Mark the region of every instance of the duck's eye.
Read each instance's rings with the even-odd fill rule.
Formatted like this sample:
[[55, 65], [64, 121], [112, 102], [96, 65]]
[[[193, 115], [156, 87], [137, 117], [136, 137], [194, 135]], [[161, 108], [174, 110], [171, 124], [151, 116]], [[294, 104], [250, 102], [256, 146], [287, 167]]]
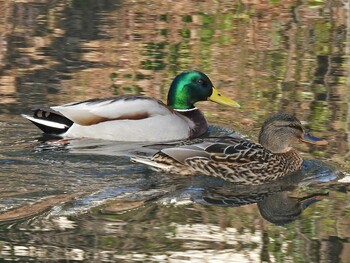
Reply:
[[301, 126], [294, 124], [289, 124], [289, 127], [299, 131], [303, 132], [303, 128]]
[[201, 79], [198, 79], [197, 82], [198, 84], [203, 85], [204, 83], [205, 82]]

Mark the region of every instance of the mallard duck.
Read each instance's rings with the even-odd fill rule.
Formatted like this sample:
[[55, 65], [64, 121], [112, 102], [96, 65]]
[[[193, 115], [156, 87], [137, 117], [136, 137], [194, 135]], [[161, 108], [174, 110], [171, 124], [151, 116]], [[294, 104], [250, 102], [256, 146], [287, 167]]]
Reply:
[[46, 134], [58, 135], [67, 138], [78, 138], [83, 137], [121, 141], [164, 141], [179, 140], [198, 137], [206, 132], [208, 128], [207, 122], [201, 111], [194, 106], [195, 102], [209, 100], [225, 105], [239, 107], [238, 103], [219, 93], [214, 87], [210, 79], [203, 72], [193, 70], [184, 72], [176, 76], [171, 85], [168, 94], [167, 105], [156, 99], [140, 95], [128, 95], [116, 97], [99, 99], [94, 99], [57, 106], [46, 109], [36, 109], [32, 116], [22, 115], [33, 123], [42, 130]]
[[132, 158], [134, 161], [143, 163], [168, 172], [187, 175], [200, 174], [222, 178], [227, 181], [238, 184], [253, 185], [262, 184], [271, 181], [295, 171], [299, 169], [303, 161], [300, 155], [290, 146], [295, 142], [304, 142], [319, 145], [327, 145], [326, 141], [313, 136], [305, 132], [305, 129], [301, 123], [296, 117], [283, 113], [279, 113], [270, 117], [264, 122], [259, 135], [259, 140], [260, 144], [252, 142], [248, 140], [239, 138], [234, 138], [204, 139], [198, 142], [177, 147], [166, 148], [157, 152], [151, 159], [136, 157]]

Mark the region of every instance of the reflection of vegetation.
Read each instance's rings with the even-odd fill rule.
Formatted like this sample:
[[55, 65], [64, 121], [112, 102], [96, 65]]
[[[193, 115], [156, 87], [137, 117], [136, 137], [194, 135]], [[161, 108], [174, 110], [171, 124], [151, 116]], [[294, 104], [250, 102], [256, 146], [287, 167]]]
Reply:
[[89, 7], [89, 2], [88, 4], [86, 0], [72, 0], [74, 1], [69, 1], [73, 8], [78, 8], [78, 9], [80, 8]]
[[221, 33], [220, 36], [217, 41], [222, 45], [229, 45], [234, 44], [234, 39], [229, 33], [230, 31], [236, 27], [234, 23], [233, 15], [229, 14], [225, 14], [220, 17], [220, 18], [217, 30], [220, 30]]
[[214, 38], [215, 28], [216, 30], [215, 25], [215, 16], [211, 15], [202, 15], [203, 25], [202, 23], [201, 38], [201, 42], [205, 44], [214, 41], [213, 36]]
[[180, 32], [180, 36], [184, 38], [190, 38], [191, 34], [190, 36], [190, 30], [188, 29], [181, 29]]
[[314, 41], [313, 45], [314, 45], [313, 49], [314, 51], [317, 55], [321, 55], [325, 54], [328, 55], [330, 51], [331, 45], [332, 44], [328, 41], [331, 39], [331, 29], [332, 25], [328, 22], [321, 21], [323, 22], [315, 23], [313, 30], [309, 33], [313, 34], [311, 36]]
[[141, 66], [143, 69], [156, 71], [161, 70], [165, 68], [166, 64], [164, 61], [165, 55], [164, 49], [167, 44], [166, 42], [160, 42], [156, 43], [147, 43], [145, 47], [145, 51], [143, 54], [147, 59], [141, 62]]
[[182, 17], [182, 21], [188, 23], [193, 22], [192, 16], [190, 15], [183, 15]]
[[200, 37], [201, 43], [200, 45], [201, 65], [204, 71], [210, 71], [212, 67], [211, 64], [211, 46], [214, 41], [215, 27], [215, 17], [211, 15], [203, 15], [202, 20], [203, 18], [203, 25], [200, 33]]
[[[348, 27], [346, 20], [348, 12], [339, 1], [281, 1], [275, 0], [257, 4], [247, 3], [243, 1], [186, 1], [186, 8], [180, 3], [165, 4], [154, 1], [119, 2], [115, 4], [111, 2], [73, 0], [66, 4], [61, 1], [46, 3], [42, 1], [5, 1], [0, 12], [2, 39], [0, 44], [1, 72], [0, 94], [2, 105], [6, 105], [6, 99], [11, 98], [11, 108], [2, 110], [7, 113], [27, 109], [37, 103], [50, 104], [110, 95], [111, 81], [116, 94], [132, 93], [165, 94], [171, 78], [179, 71], [197, 67], [209, 74], [214, 83], [240, 101], [243, 106], [242, 111], [213, 106], [200, 105], [213, 124], [219, 123], [234, 128], [241, 124], [244, 128], [243, 133], [251, 133], [267, 115], [280, 110], [290, 111], [309, 122], [311, 130], [319, 131], [321, 137], [335, 138], [331, 145], [321, 152], [328, 161], [334, 160], [336, 151], [338, 161], [349, 170], [350, 164], [345, 162], [344, 157], [349, 151], [346, 119], [348, 115], [348, 56], [345, 46]], [[99, 240], [102, 247], [133, 251], [134, 246], [141, 249], [148, 241], [152, 242], [145, 251], [161, 247], [182, 250], [192, 244], [167, 238], [164, 233], [176, 233], [176, 228], [171, 223], [199, 223], [236, 228], [243, 235], [246, 228], [252, 233], [259, 233], [258, 229], [267, 229], [263, 243], [268, 252], [263, 257], [273, 256], [279, 262], [290, 260], [305, 262], [304, 254], [312, 255], [310, 261], [319, 262], [320, 241], [326, 242], [330, 235], [349, 239], [349, 219], [348, 196], [344, 194], [333, 201], [310, 209], [301, 220], [284, 227], [276, 227], [269, 224], [255, 225], [262, 220], [251, 208], [234, 209], [198, 207], [182, 208], [157, 208], [132, 212], [116, 216], [99, 216], [109, 222], [126, 223], [117, 234], [106, 234]], [[211, 247], [211, 243], [201, 242], [201, 248]], [[254, 243], [239, 248], [254, 248]], [[333, 61], [335, 57], [343, 59], [337, 63]], [[158, 7], [152, 9], [150, 3]], [[98, 229], [99, 223], [92, 226]], [[223, 242], [218, 248], [227, 245]]]
[[328, 108], [327, 102], [321, 101], [315, 101], [312, 107], [313, 111], [311, 117], [312, 122], [310, 126], [313, 130], [321, 131], [325, 131], [329, 130], [329, 128], [327, 124], [331, 115], [331, 113]]
[[[105, 225], [103, 232], [99, 234], [98, 249], [112, 249], [116, 253], [127, 254], [136, 250], [140, 253], [170, 253], [174, 251], [185, 251], [194, 247], [199, 250], [212, 249], [222, 251], [226, 249], [232, 250], [236, 253], [252, 251], [261, 251], [261, 258], [266, 261], [283, 262], [289, 261], [294, 262], [314, 262], [320, 255], [318, 240], [326, 233], [330, 236], [340, 230], [344, 238], [348, 238], [349, 234], [344, 227], [338, 230], [337, 226], [346, 215], [339, 208], [328, 203], [346, 202], [344, 198], [345, 194], [339, 194], [336, 199], [331, 199], [308, 208], [302, 215], [302, 219], [283, 226], [277, 226], [261, 222], [260, 218], [254, 209], [255, 205], [231, 208], [227, 207], [204, 206], [196, 204], [176, 206], [163, 206], [149, 203], [138, 208], [120, 214], [110, 215], [95, 214], [94, 218]], [[90, 231], [96, 231], [97, 226], [91, 226]], [[103, 235], [104, 231], [114, 233]], [[331, 208], [328, 212], [326, 207]], [[260, 222], [256, 224], [250, 222]]]

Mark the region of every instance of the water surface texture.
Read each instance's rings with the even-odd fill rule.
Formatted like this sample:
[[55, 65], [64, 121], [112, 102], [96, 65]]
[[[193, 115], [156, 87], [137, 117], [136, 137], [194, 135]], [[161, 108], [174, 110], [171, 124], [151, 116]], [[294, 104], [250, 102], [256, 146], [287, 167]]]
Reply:
[[[11, 1], [1, 0], [0, 8], [0, 260], [9, 262], [221, 262], [350, 262], [349, 132], [350, 126], [350, 5], [349, 1], [213, 1], [129, 1], [33, 0]], [[169, 85], [175, 75], [187, 69], [197, 69], [206, 73], [218, 89], [241, 103], [241, 109], [230, 108], [207, 102], [198, 103], [212, 126], [209, 135], [224, 135], [236, 131], [255, 141], [264, 118], [278, 111], [285, 111], [296, 115], [313, 134], [329, 141], [329, 145], [320, 147], [301, 145], [296, 146], [306, 160], [300, 171], [272, 184], [253, 187], [231, 185], [221, 180], [199, 176], [185, 177], [157, 172], [142, 164], [131, 163], [129, 155], [139, 151], [143, 145], [85, 139], [59, 140], [43, 138], [39, 130], [19, 115], [39, 106], [57, 105], [92, 98], [126, 94], [145, 94], [165, 101]]]

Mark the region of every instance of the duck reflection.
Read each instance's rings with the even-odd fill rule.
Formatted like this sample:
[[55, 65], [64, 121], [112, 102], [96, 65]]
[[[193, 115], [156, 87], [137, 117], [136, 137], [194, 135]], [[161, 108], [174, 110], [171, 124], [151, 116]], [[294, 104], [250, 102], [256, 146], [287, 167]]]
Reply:
[[192, 202], [204, 205], [227, 207], [237, 207], [256, 204], [261, 216], [266, 220], [276, 225], [285, 225], [291, 223], [299, 218], [305, 209], [314, 204], [328, 197], [329, 184], [340, 184], [336, 181], [341, 177], [341, 173], [331, 166], [319, 160], [304, 160], [302, 167], [297, 171], [273, 182], [263, 185], [248, 186], [229, 183], [223, 179], [204, 176], [193, 177], [189, 180], [181, 176], [173, 177], [173, 188], [168, 188], [167, 192], [148, 200], [122, 200], [114, 201], [103, 208], [103, 213], [122, 213], [145, 206], [149, 203], [156, 203], [160, 205], [186, 205]]
[[[144, 141], [135, 142], [112, 141], [99, 139], [83, 138], [78, 138], [62, 139], [61, 137], [47, 134], [43, 134], [42, 136], [35, 138], [36, 144], [34, 148], [36, 152], [49, 151], [65, 151], [72, 154], [91, 155], [118, 156], [130, 156], [149, 157], [155, 154], [160, 150], [166, 148], [185, 144], [189, 141], [175, 141], [164, 143], [152, 143]], [[241, 138], [244, 136], [230, 129], [221, 127], [220, 126], [210, 125], [207, 132], [200, 138], [214, 138], [227, 137]]]
[[328, 194], [326, 193], [314, 194], [302, 197], [297, 197], [289, 196], [288, 192], [280, 192], [271, 194], [261, 201], [257, 203], [261, 216], [268, 221], [277, 225], [284, 225], [292, 222], [296, 220], [302, 213], [306, 208], [315, 203], [324, 199]]
[[279, 180], [265, 185], [255, 186], [247, 186], [227, 185], [227, 183], [217, 181], [215, 186], [213, 184], [214, 180], [209, 181], [204, 179], [205, 183], [201, 181], [201, 188], [196, 187], [197, 191], [192, 191], [191, 197], [192, 201], [206, 205], [222, 206], [227, 207], [236, 207], [251, 204], [256, 204], [262, 217], [266, 220], [276, 225], [283, 225], [291, 223], [301, 216], [302, 212], [311, 205], [322, 200], [328, 196], [328, 191], [324, 184], [332, 182], [339, 178], [340, 174], [335, 168], [323, 162], [316, 160], [304, 160], [302, 167], [297, 171]]

